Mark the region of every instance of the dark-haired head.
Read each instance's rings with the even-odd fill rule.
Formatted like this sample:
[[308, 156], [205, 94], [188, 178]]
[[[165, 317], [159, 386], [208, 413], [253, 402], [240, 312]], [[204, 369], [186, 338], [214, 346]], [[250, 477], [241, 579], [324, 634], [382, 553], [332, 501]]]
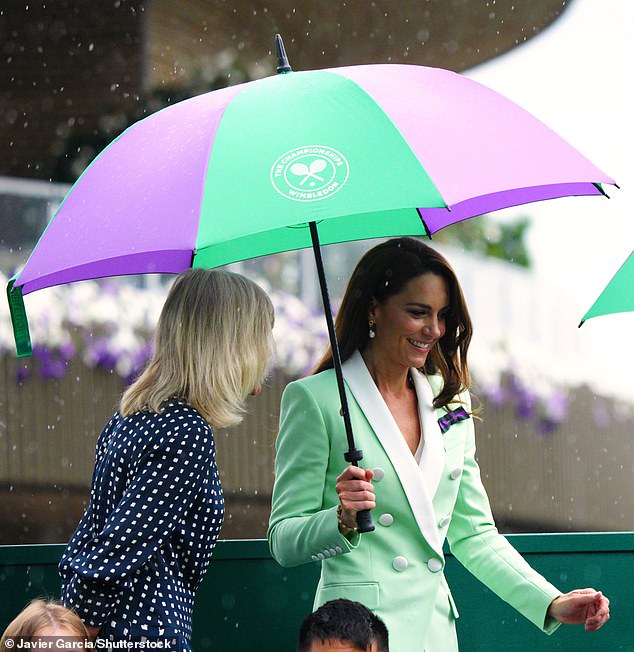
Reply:
[[[336, 319], [335, 324], [342, 362], [346, 360], [357, 350], [363, 352], [369, 342], [368, 316], [372, 304], [383, 304], [391, 297], [403, 291], [411, 280], [429, 273], [440, 276], [446, 283], [449, 301], [445, 333], [430, 352], [425, 363], [425, 371], [429, 373], [441, 373], [445, 385], [434, 402], [436, 408], [449, 404], [458, 392], [469, 387], [470, 381], [467, 363], [467, 353], [472, 334], [472, 325], [461, 288], [455, 273], [445, 258], [433, 248], [414, 238], [404, 237], [388, 240], [372, 248], [362, 257], [352, 274]], [[329, 350], [317, 367], [315, 373], [333, 367], [332, 354]]]
[[298, 643], [298, 652], [310, 652], [316, 649], [321, 650], [323, 645], [329, 642], [346, 643], [357, 650], [365, 652], [389, 652], [388, 631], [382, 620], [361, 603], [345, 599], [335, 599], [326, 603], [305, 618], [300, 628]]

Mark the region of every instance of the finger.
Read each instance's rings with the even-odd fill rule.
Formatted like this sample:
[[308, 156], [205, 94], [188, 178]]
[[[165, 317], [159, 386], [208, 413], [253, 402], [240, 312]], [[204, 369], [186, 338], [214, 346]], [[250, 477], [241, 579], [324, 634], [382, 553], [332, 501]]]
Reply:
[[609, 609], [602, 609], [586, 619], [585, 626], [586, 631], [595, 631], [601, 627], [610, 619]]
[[373, 492], [365, 491], [356, 491], [354, 492], [343, 492], [339, 495], [339, 499], [343, 506], [347, 504], [362, 502], [375, 503], [375, 496]]
[[371, 492], [365, 492], [343, 492], [339, 494], [339, 501], [343, 508], [360, 503], [367, 503], [372, 505], [371, 509], [373, 509], [376, 504], [375, 495]]
[[370, 492], [356, 492], [352, 494], [342, 493], [339, 497], [342, 508], [345, 512], [356, 512], [364, 510], [371, 510], [375, 508], [376, 504], [374, 494]]
[[357, 479], [364, 480], [366, 479], [366, 469], [365, 469], [351, 465], [348, 465], [337, 478], [337, 482], [342, 481], [353, 479]]
[[598, 592], [593, 588], [585, 588], [583, 589], [576, 589], [570, 592], [568, 595], [578, 595], [587, 596], [589, 595], [595, 598]]
[[370, 483], [360, 480], [345, 480], [337, 483], [335, 487], [337, 493], [340, 494], [343, 492], [350, 492], [365, 491], [369, 492], [374, 493], [374, 486]]
[[594, 604], [596, 601], [598, 592], [593, 589], [579, 589], [569, 592], [568, 596], [578, 604]]
[[593, 618], [587, 620], [585, 624], [585, 631], [596, 631], [602, 627], [608, 619], [606, 618], [597, 619]]
[[601, 591], [598, 591], [595, 600], [596, 603], [599, 608], [609, 608], [610, 601], [607, 597], [603, 595]]

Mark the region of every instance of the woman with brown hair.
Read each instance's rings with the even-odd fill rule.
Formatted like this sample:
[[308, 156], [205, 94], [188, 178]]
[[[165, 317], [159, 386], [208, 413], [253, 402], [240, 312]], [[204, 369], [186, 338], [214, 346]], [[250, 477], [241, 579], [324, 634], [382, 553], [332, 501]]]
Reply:
[[[457, 650], [455, 623], [458, 612], [444, 574], [443, 542], [448, 541], [452, 553], [469, 571], [546, 633], [554, 631], [560, 623], [585, 623], [586, 629], [598, 629], [609, 617], [608, 599], [592, 588], [563, 594], [527, 564], [496, 528], [476, 460], [467, 355], [473, 327], [458, 279], [444, 256], [414, 238], [396, 238], [375, 246], [362, 257], [351, 277], [334, 326], [340, 346], [351, 424], [367, 470], [353, 465], [342, 470], [346, 441], [331, 353], [327, 353], [312, 376], [290, 383], [283, 394], [276, 460], [276, 474], [268, 538], [273, 556], [285, 567], [321, 560], [321, 575], [314, 603], [315, 607], [337, 598], [359, 601], [382, 618], [388, 628], [391, 646], [399, 652], [451, 652]], [[374, 510], [376, 531], [361, 535], [356, 529], [356, 514], [363, 510]]]

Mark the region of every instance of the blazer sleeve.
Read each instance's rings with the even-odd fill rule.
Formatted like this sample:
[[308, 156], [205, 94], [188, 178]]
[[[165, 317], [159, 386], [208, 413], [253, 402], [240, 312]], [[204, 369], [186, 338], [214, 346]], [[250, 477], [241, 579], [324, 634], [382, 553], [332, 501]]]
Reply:
[[[272, 506], [268, 532], [268, 540], [272, 556], [283, 566], [294, 566], [329, 556], [348, 552], [359, 545], [360, 535], [354, 534], [350, 541], [339, 532], [336, 514], [336, 503], [326, 500], [326, 494], [330, 493], [327, 484], [333, 471], [329, 473], [330, 453], [330, 437], [323, 413], [313, 393], [299, 380], [288, 385], [283, 394], [281, 405], [280, 428], [276, 445], [275, 478], [272, 499]], [[342, 458], [341, 471], [346, 466]], [[334, 483], [330, 490], [334, 493]]]
[[[467, 570], [494, 592], [542, 630], [550, 634], [561, 624], [546, 617], [548, 606], [561, 592], [533, 569], [498, 531], [495, 525], [486, 491], [482, 483], [478, 464], [475, 457], [476, 453], [473, 419], [467, 421], [469, 430], [467, 435], [461, 483], [447, 536], [451, 551]], [[470, 411], [470, 402], [468, 397], [465, 401]]]

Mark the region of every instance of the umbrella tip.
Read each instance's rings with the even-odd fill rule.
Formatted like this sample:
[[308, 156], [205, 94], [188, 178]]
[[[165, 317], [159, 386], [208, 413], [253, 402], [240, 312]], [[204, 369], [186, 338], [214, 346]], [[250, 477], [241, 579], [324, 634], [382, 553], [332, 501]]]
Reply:
[[282, 38], [280, 34], [275, 34], [275, 44], [277, 56], [277, 74], [286, 73], [292, 71], [286, 52], [284, 44]]

